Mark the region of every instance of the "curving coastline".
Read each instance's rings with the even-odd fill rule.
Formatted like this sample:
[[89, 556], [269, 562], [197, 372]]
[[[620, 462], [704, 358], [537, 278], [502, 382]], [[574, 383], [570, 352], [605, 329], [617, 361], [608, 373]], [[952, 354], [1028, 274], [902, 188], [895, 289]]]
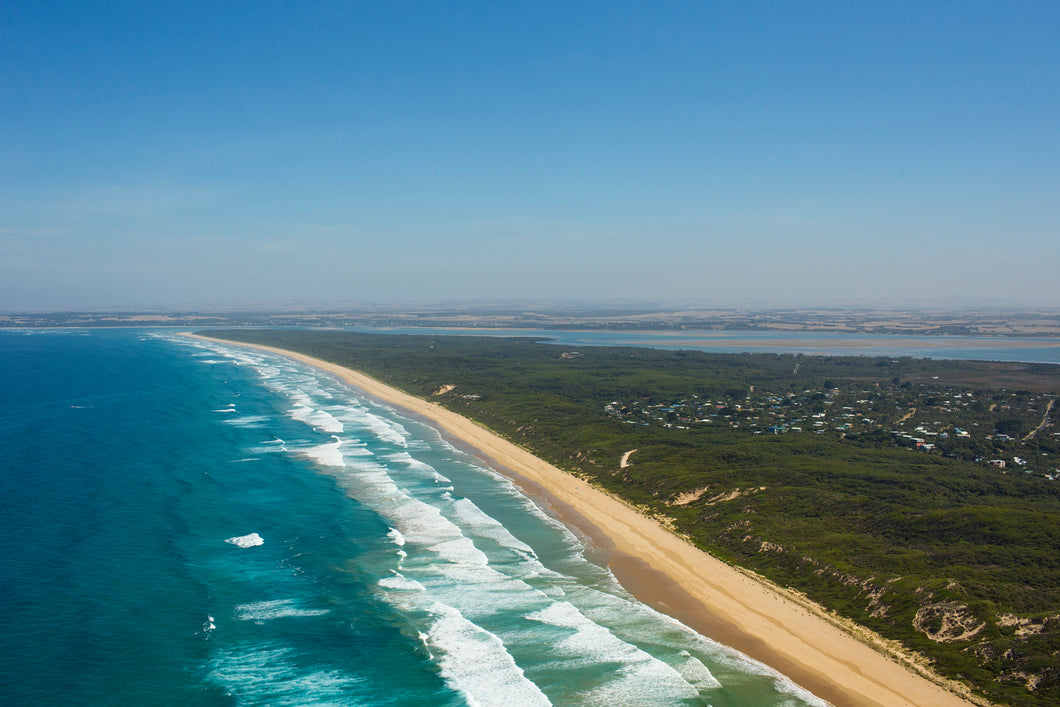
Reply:
[[866, 643], [875, 639], [865, 631], [857, 637], [837, 624], [823, 610], [798, 595], [773, 586], [698, 549], [632, 507], [545, 462], [472, 421], [431, 402], [407, 394], [356, 371], [309, 356], [278, 348], [214, 339], [219, 342], [270, 351], [322, 369], [375, 398], [427, 419], [447, 434], [470, 447], [509, 474], [530, 493], [545, 499], [564, 520], [580, 529], [609, 554], [611, 568], [627, 588], [645, 602], [668, 613], [705, 634], [775, 668], [812, 692], [836, 705], [968, 705], [973, 703], [943, 688], [894, 660], [899, 654], [885, 655]]

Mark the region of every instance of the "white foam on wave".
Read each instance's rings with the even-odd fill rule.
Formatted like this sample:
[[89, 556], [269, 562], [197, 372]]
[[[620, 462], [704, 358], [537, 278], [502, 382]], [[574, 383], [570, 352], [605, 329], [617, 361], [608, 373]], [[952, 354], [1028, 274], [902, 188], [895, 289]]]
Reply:
[[284, 392], [293, 404], [294, 407], [298, 407], [314, 409], [313, 399], [303, 390], [299, 387], [295, 386], [294, 387], [284, 384], [278, 384], [271, 387], [273, 387]]
[[212, 615], [207, 615], [207, 619], [203, 621], [199, 634], [206, 640], [210, 640], [213, 631], [217, 628]]
[[275, 377], [281, 373], [280, 369], [274, 366], [268, 365], [253, 365], [254, 370], [264, 379], [269, 379]]
[[436, 603], [432, 608], [436, 618], [423, 638], [425, 645], [437, 658], [441, 675], [451, 687], [463, 693], [470, 705], [482, 707], [509, 707], [516, 704], [522, 707], [547, 706], [552, 704], [537, 685], [530, 681], [505, 648], [504, 643], [495, 635], [470, 622], [458, 610]]
[[387, 466], [372, 457], [363, 456], [347, 459], [346, 471], [337, 477], [355, 498], [370, 500], [373, 508], [387, 519], [392, 529], [407, 543], [414, 543], [422, 547], [431, 548], [437, 543], [462, 538], [460, 531], [447, 520], [437, 508], [416, 499], [396, 484], [389, 474]]
[[701, 690], [717, 689], [723, 684], [697, 656], [704, 656], [722, 671], [773, 679], [775, 689], [813, 707], [830, 707], [829, 703], [819, 698], [768, 666], [732, 648], [700, 634], [672, 617], [657, 611], [626, 594], [612, 577], [614, 593], [577, 585], [568, 588], [577, 595], [583, 611], [591, 620], [608, 623], [618, 636], [633, 636], [659, 646], [682, 647], [671, 666], [690, 684]]
[[407, 502], [408, 498], [407, 494], [395, 484], [388, 474], [386, 468], [370, 456], [357, 456], [347, 459], [346, 471], [339, 475], [338, 479], [351, 495], [355, 498], [369, 501], [374, 509], [385, 517], [389, 517], [387, 512], [390, 507]]
[[267, 382], [277, 377], [281, 372], [276, 363], [280, 358], [266, 354], [259, 354], [247, 349], [209, 342], [186, 339], [171, 339], [171, 340], [203, 350], [199, 355], [209, 355], [222, 356], [225, 360], [208, 359], [200, 360], [206, 364], [214, 364], [225, 363], [242, 367], [251, 367], [263, 379]]
[[[637, 641], [646, 641], [658, 647], [668, 647], [679, 652], [666, 660], [687, 682], [698, 690], [707, 691], [721, 687], [726, 672], [772, 679], [777, 691], [812, 707], [830, 707], [829, 703], [814, 695], [780, 673], [734, 649], [702, 635], [670, 616], [657, 611], [627, 594], [611, 575], [612, 585], [609, 592], [578, 584], [568, 585], [568, 591], [587, 618], [597, 623], [608, 624], [617, 637]], [[720, 680], [699, 657], [704, 657], [722, 673]]]
[[343, 423], [326, 411], [318, 409], [308, 405], [299, 404], [289, 410], [289, 415], [294, 419], [330, 434], [338, 434], [344, 431]]
[[226, 649], [211, 662], [210, 680], [226, 689], [227, 696], [237, 698], [237, 704], [301, 705], [310, 704], [321, 705], [362, 704], [371, 694], [366, 678], [337, 670], [307, 670], [299, 664], [296, 652], [269, 644], [255, 646], [240, 645]]
[[247, 535], [232, 537], [225, 540], [225, 542], [241, 548], [247, 548], [264, 545], [264, 539], [256, 532]]
[[629, 699], [634, 696], [643, 704], [667, 703], [679, 699], [696, 699], [700, 692], [671, 666], [632, 644], [618, 638], [610, 630], [586, 617], [577, 607], [567, 601], [557, 601], [540, 611], [527, 614], [526, 619], [573, 631], [552, 645], [553, 653], [577, 665], [617, 663], [621, 665], [611, 678], [595, 687], [588, 701], [597, 704], [632, 704]]
[[286, 448], [286, 442], [282, 440], [272, 440], [261, 444], [269, 446], [261, 446], [245, 447], [242, 451], [249, 454], [264, 455], [290, 451]]
[[483, 566], [488, 564], [488, 559], [484, 553], [475, 546], [472, 540], [464, 535], [460, 529], [443, 515], [440, 510], [426, 503], [413, 499], [406, 495], [406, 502], [392, 510], [392, 514], [398, 528], [407, 541], [424, 547], [437, 554], [439, 558], [454, 564]]
[[[321, 384], [321, 378], [318, 376], [305, 376], [304, 380], [304, 384], [312, 389], [311, 394], [316, 398], [322, 398], [328, 400], [333, 400], [335, 396], [331, 389]], [[297, 369], [291, 367], [287, 372], [295, 373]]]
[[[581, 555], [585, 548], [584, 543], [567, 525], [552, 514], [543, 509], [540, 505], [518, 488], [510, 478], [483, 464], [477, 460], [466, 462], [468, 467], [474, 469], [478, 472], [489, 475], [503, 490], [504, 495], [517, 502], [526, 512], [545, 524], [561, 535], [564, 541], [574, 555]], [[460, 457], [466, 457], [466, 454], [442, 439], [439, 444]]]
[[495, 541], [500, 545], [521, 555], [524, 559], [533, 560], [537, 559], [535, 552], [531, 547], [514, 536], [510, 531], [468, 499], [464, 498], [454, 501], [453, 508], [456, 521], [476, 536], [489, 538]]
[[689, 643], [693, 648], [710, 656], [711, 661], [723, 669], [736, 673], [772, 679], [776, 690], [812, 707], [832, 707], [830, 703], [818, 697], [774, 669], [748, 656], [737, 650], [694, 632], [670, 616], [660, 615], [661, 620], [675, 624], [691, 635]]
[[[407, 451], [401, 451], [382, 457], [389, 462], [395, 464], [399, 464], [411, 471], [427, 475], [436, 485], [447, 484], [452, 484], [451, 479], [438, 472], [433, 466], [414, 457]], [[450, 486], [442, 489], [452, 491], [454, 487]]]
[[433, 506], [405, 496], [402, 503], [396, 504], [385, 513], [395, 528], [399, 529], [406, 542], [403, 547], [411, 550], [401, 564], [403, 571], [427, 584], [436, 600], [455, 607], [473, 619], [506, 611], [521, 613], [530, 608], [540, 608], [549, 600], [546, 594], [517, 577], [512, 577], [491, 566], [489, 557], [456, 525]]
[[717, 680], [706, 665], [700, 660], [686, 651], [683, 652], [684, 661], [673, 666], [682, 676], [688, 682], [699, 690], [712, 690], [722, 687], [721, 683]]
[[343, 454], [340, 450], [343, 442], [340, 438], [332, 436], [336, 441], [299, 450], [303, 454], [317, 464], [322, 466], [333, 467], [344, 467], [345, 465]]
[[[218, 352], [231, 358], [235, 364], [253, 366], [262, 376], [267, 387], [288, 397], [293, 405], [288, 414], [293, 418], [329, 434], [342, 434], [352, 427], [364, 429], [370, 437], [384, 443], [406, 448], [408, 444], [408, 432], [397, 422], [372, 413], [357, 400], [353, 391], [343, 386], [341, 397], [333, 392], [339, 385], [322, 373], [288, 362], [284, 359], [265, 355], [248, 354], [243, 350], [218, 347]], [[333, 402], [340, 397], [343, 402], [337, 405]], [[334, 457], [328, 465], [334, 465]]]
[[399, 423], [371, 412], [368, 408], [356, 405], [347, 405], [342, 407], [342, 412], [338, 417], [347, 425], [364, 431], [365, 435], [386, 444], [407, 448], [409, 435], [406, 429]]
[[425, 586], [416, 581], [410, 579], [396, 572], [394, 576], [381, 578], [378, 582], [378, 585], [387, 589], [402, 591], [409, 591], [426, 592]]
[[248, 416], [224, 419], [224, 423], [235, 427], [250, 429], [264, 427], [266, 423], [272, 419], [268, 416], [256, 415], [248, 415]]
[[327, 609], [304, 609], [299, 607], [293, 599], [255, 602], [236, 606], [235, 611], [238, 618], [245, 621], [259, 621], [291, 617], [312, 617], [325, 615], [331, 612]]
[[244, 349], [232, 348], [222, 348], [219, 352], [227, 356], [232, 363], [239, 366], [244, 366], [256, 369], [264, 364], [265, 359], [261, 356]]
[[414, 457], [407, 451], [402, 451], [387, 455], [384, 458], [389, 462], [401, 464], [406, 466], [411, 470], [428, 474], [436, 481], [440, 480], [446, 483], [450, 481], [440, 474], [430, 465]]
[[523, 612], [527, 607], [540, 608], [547, 599], [546, 595], [520, 579], [511, 577], [490, 566], [490, 560], [463, 531], [437, 508], [414, 498], [394, 484], [381, 465], [370, 463], [362, 470], [340, 476], [349, 483], [356, 483], [358, 493], [364, 493], [376, 501], [373, 505], [388, 521], [395, 533], [387, 532], [392, 540], [402, 539], [404, 544], [400, 545], [406, 556], [400, 559], [403, 571], [430, 585], [432, 596], [448, 605], [457, 606], [469, 616], [486, 616], [501, 611]]
[[402, 548], [401, 568], [429, 585], [432, 595], [448, 605], [457, 606], [471, 617], [505, 611], [523, 612], [529, 607], [542, 608], [549, 599], [548, 595], [563, 595], [562, 590], [546, 593], [528, 584], [519, 577], [514, 578], [490, 566], [490, 559], [467, 534], [491, 538], [502, 547], [512, 551], [521, 564], [516, 574], [523, 577], [552, 574], [535, 557], [531, 548], [517, 539], [468, 500], [461, 500], [452, 520], [436, 506], [418, 499], [394, 482], [385, 465], [376, 460], [349, 460], [346, 472], [337, 477], [356, 498], [371, 499], [373, 508], [391, 524], [387, 536]]

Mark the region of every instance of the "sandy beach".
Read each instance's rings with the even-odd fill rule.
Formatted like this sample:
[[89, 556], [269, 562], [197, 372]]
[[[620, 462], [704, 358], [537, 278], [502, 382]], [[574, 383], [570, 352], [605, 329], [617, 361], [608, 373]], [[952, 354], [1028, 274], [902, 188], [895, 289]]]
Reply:
[[658, 522], [646, 516], [621, 501], [552, 466], [470, 420], [429, 401], [411, 396], [358, 372], [308, 356], [270, 347], [252, 346], [294, 359], [329, 372], [370, 396], [420, 416], [485, 459], [497, 469], [512, 476], [528, 493], [545, 501], [565, 521], [581, 530], [608, 556], [610, 567], [626, 588], [647, 604], [666, 612], [709, 637], [737, 649], [775, 669], [834, 705], [925, 707], [974, 704], [897, 662], [898, 652], [887, 655], [871, 646], [885, 647], [881, 638], [847, 625], [846, 631], [820, 608], [796, 594], [781, 589], [726, 564], [686, 542]]

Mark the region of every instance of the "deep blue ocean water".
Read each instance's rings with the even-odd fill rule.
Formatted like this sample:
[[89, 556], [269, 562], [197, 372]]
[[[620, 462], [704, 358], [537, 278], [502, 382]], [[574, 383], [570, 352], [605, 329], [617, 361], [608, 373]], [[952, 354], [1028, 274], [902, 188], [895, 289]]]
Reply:
[[507, 481], [418, 421], [363, 398], [323, 373], [286, 359], [238, 347], [191, 341], [164, 331], [65, 331], [0, 331], [0, 591], [0, 705], [793, 705], [821, 703], [780, 676], [634, 600], [591, 556], [582, 540]]

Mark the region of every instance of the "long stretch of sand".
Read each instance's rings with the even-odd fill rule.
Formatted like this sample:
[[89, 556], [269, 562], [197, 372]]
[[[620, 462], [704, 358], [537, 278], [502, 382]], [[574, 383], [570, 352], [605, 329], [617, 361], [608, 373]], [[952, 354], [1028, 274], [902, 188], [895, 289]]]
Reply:
[[520, 480], [532, 492], [536, 490], [564, 517], [580, 527], [612, 553], [612, 568], [631, 592], [654, 606], [666, 610], [692, 627], [763, 662], [835, 705], [928, 707], [972, 704], [882, 654], [826, 618], [825, 611], [794, 594], [780, 590], [699, 550], [657, 522], [610, 495], [584, 483], [468, 419], [431, 402], [409, 395], [356, 371], [295, 352], [255, 345], [259, 349], [280, 354], [329, 372], [371, 396], [422, 416]]

